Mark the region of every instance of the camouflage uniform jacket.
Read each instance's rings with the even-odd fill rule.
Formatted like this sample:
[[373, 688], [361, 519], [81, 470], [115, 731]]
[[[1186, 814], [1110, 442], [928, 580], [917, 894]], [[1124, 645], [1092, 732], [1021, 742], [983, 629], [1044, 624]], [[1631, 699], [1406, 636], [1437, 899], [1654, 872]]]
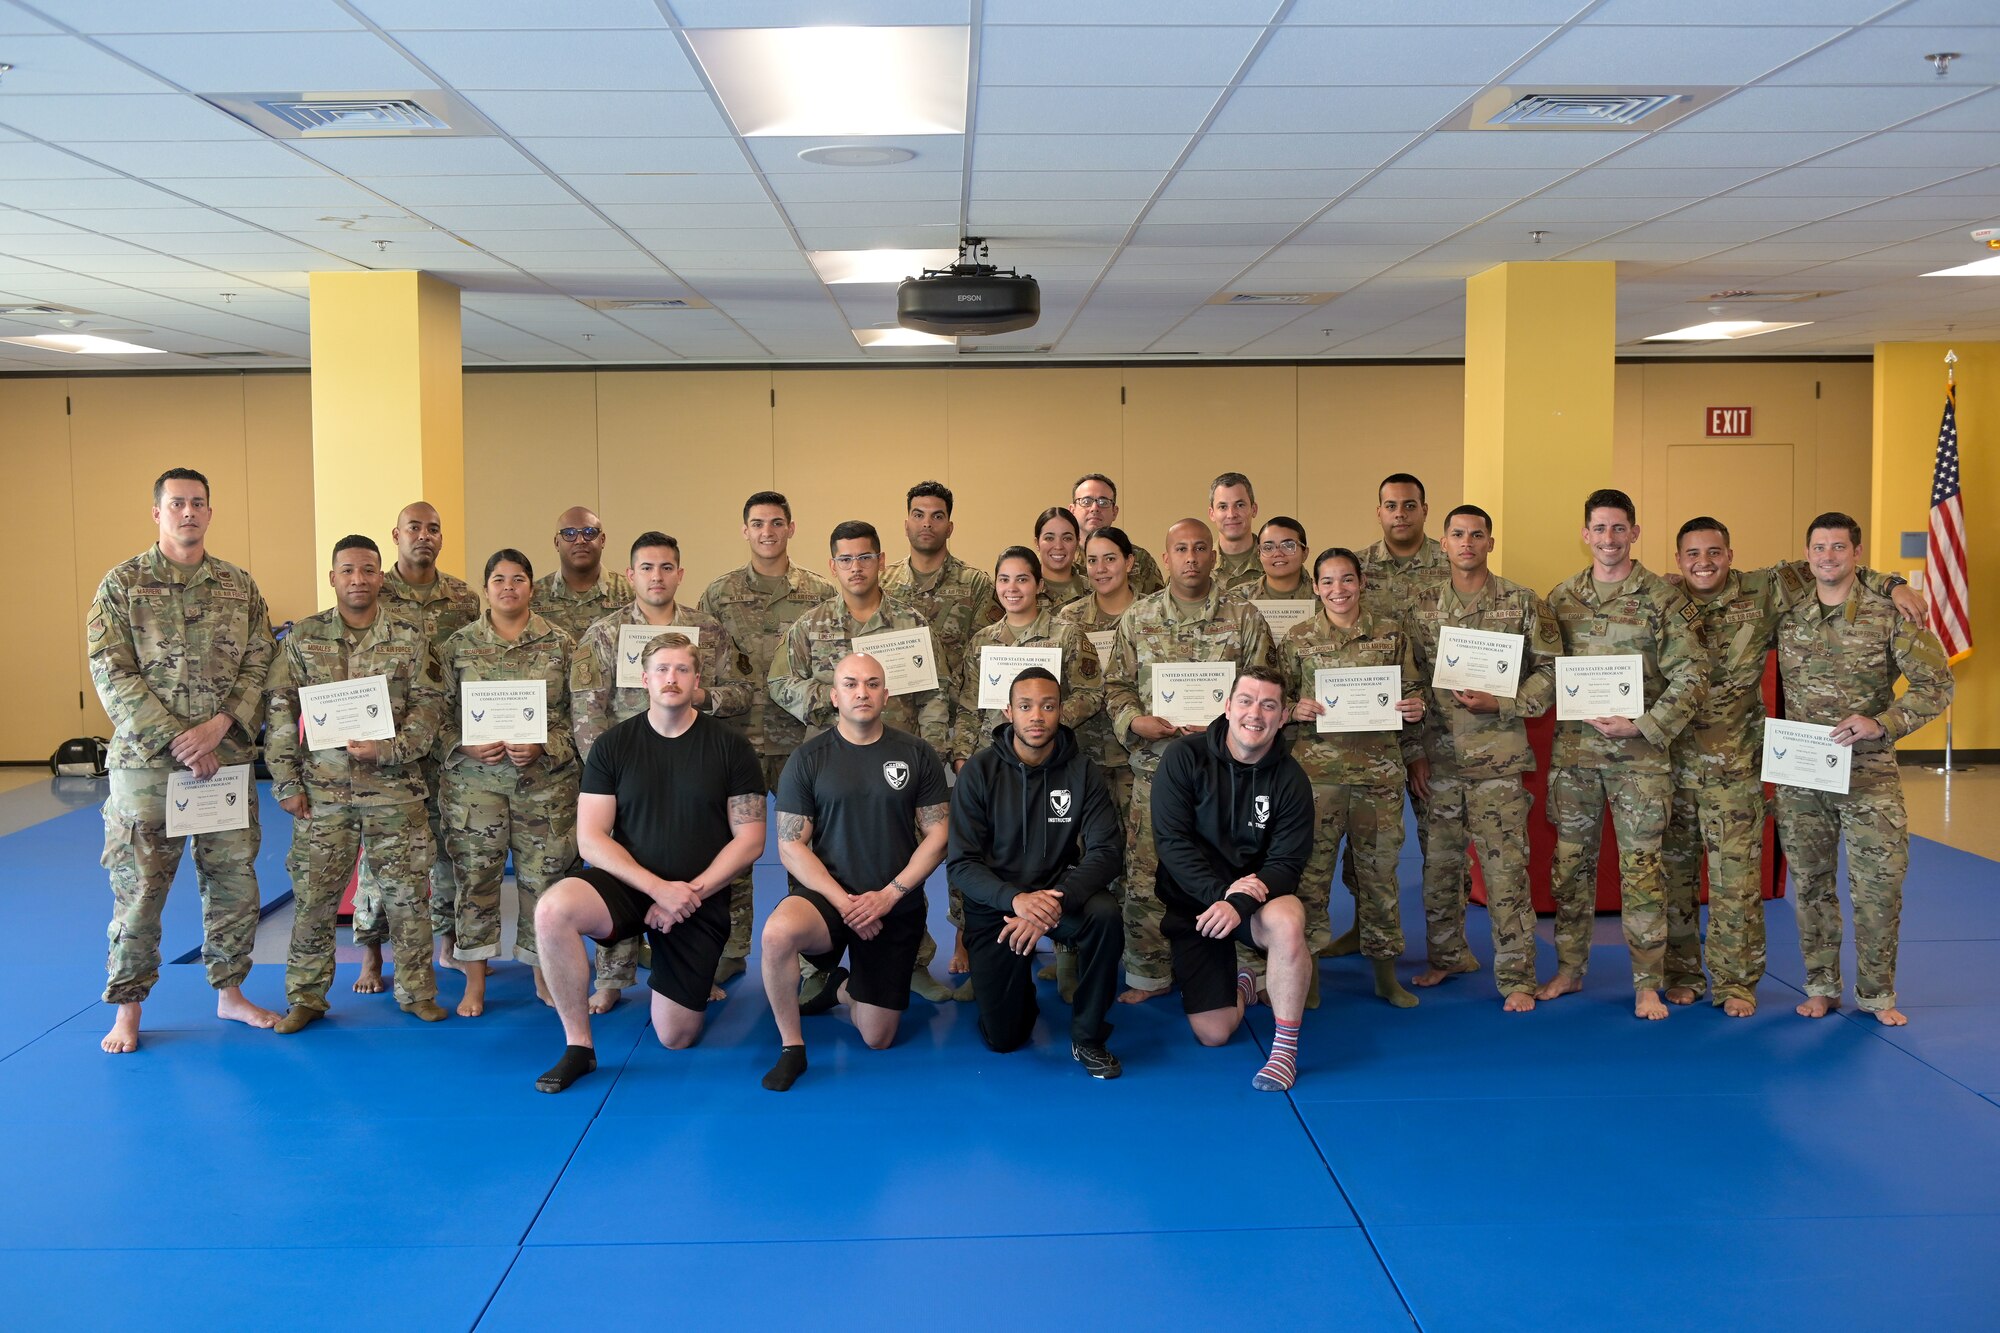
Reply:
[[1076, 572], [1068, 583], [1061, 584], [1045, 580], [1037, 601], [1042, 607], [1051, 611], [1058, 611], [1072, 602], [1094, 595], [1092, 585], [1080, 572]]
[[[1129, 755], [1114, 730], [1107, 696], [1104, 706], [1075, 730], [1080, 748], [1104, 769], [1129, 767]], [[1115, 631], [1120, 617], [1100, 612], [1094, 594], [1068, 603], [1056, 614], [1059, 622], [1075, 626], [1089, 643], [1088, 635]], [[1101, 681], [1108, 654], [1097, 654]]]
[[622, 574], [600, 567], [600, 577], [593, 588], [583, 593], [572, 592], [564, 581], [561, 567], [535, 581], [532, 609], [571, 636], [572, 641], [580, 642], [591, 625], [600, 619], [631, 604], [635, 599], [635, 591]]
[[1669, 774], [1669, 746], [1694, 718], [1707, 694], [1709, 655], [1701, 613], [1682, 592], [1636, 562], [1616, 594], [1600, 606], [1593, 565], [1553, 589], [1546, 602], [1559, 623], [1566, 656], [1637, 654], [1642, 657], [1646, 713], [1634, 721], [1640, 736], [1618, 739], [1603, 736], [1583, 721], [1558, 722], [1552, 757], [1553, 767], [1617, 765], [1641, 773]]
[[[499, 636], [487, 614], [454, 633], [438, 651], [447, 695], [434, 753], [444, 767], [478, 787], [505, 792], [531, 793], [576, 780], [578, 748], [571, 735], [569, 684], [573, 643], [567, 634], [541, 616], [532, 612], [520, 636], [511, 643]], [[498, 765], [482, 764], [462, 753], [462, 712], [459, 686], [462, 681], [524, 681], [539, 678], [546, 682], [548, 739], [542, 756], [522, 769], [503, 759]]]
[[[297, 622], [278, 649], [267, 685], [269, 716], [265, 755], [274, 779], [273, 795], [281, 800], [304, 792], [314, 805], [384, 806], [425, 800], [426, 786], [418, 761], [431, 753], [443, 716], [447, 693], [438, 657], [420, 627], [378, 602], [375, 622], [361, 631], [350, 631], [335, 608]], [[298, 687], [384, 675], [398, 729], [394, 738], [383, 742], [383, 761], [372, 764], [352, 760], [345, 749], [307, 750], [301, 732]]]
[[[834, 724], [838, 717], [831, 698], [834, 668], [849, 652], [854, 638], [890, 631], [929, 627], [929, 621], [916, 608], [885, 593], [874, 615], [858, 625], [848, 615], [844, 599], [837, 594], [801, 615], [786, 633], [768, 672], [768, 696], [807, 727], [808, 739]], [[940, 688], [889, 697], [883, 712], [883, 723], [919, 736], [943, 759], [950, 749], [950, 700], [942, 684], [948, 679], [939, 662]]]
[[[1796, 721], [1832, 726], [1854, 713], [1871, 718], [1887, 729], [1884, 737], [1854, 743], [1857, 765], [1861, 756], [1880, 753], [1893, 765], [1893, 744], [1939, 716], [1951, 702], [1954, 681], [1941, 644], [1930, 630], [1902, 619], [1891, 601], [1857, 584], [1840, 606], [1824, 607], [1814, 595], [1785, 612], [1778, 627], [1777, 648], [1787, 716]], [[1907, 677], [1908, 687], [1899, 699], [1894, 694], [1897, 676]]]
[[224, 712], [235, 721], [214, 752], [221, 765], [247, 763], [263, 716], [263, 685], [275, 650], [266, 603], [248, 572], [208, 555], [192, 572], [174, 565], [156, 545], [110, 570], [101, 583], [87, 615], [89, 668], [93, 683], [114, 728], [107, 761], [112, 769], [177, 768], [168, 748], [178, 735]]
[[[1300, 699], [1314, 696], [1316, 670], [1346, 667], [1399, 666], [1403, 699], [1424, 695], [1423, 678], [1418, 674], [1411, 639], [1399, 621], [1363, 609], [1354, 627], [1339, 628], [1322, 612], [1292, 627], [1277, 643], [1278, 669], [1287, 682], [1287, 714]], [[1291, 752], [1313, 783], [1402, 787], [1408, 762], [1424, 756], [1419, 726], [1405, 725], [1400, 731], [1319, 733], [1312, 722], [1292, 722]]]
[[920, 611], [932, 630], [939, 661], [940, 682], [955, 678], [965, 655], [966, 646], [975, 631], [999, 619], [1001, 612], [993, 593], [992, 578], [947, 552], [944, 563], [930, 576], [913, 572], [907, 559], [887, 566], [880, 581], [882, 592]]
[[1231, 553], [1217, 548], [1218, 560], [1214, 578], [1226, 593], [1261, 581], [1263, 573], [1257, 542], [1253, 541], [1245, 552]]
[[1449, 576], [1450, 566], [1437, 539], [1425, 537], [1417, 552], [1409, 556], [1396, 556], [1390, 552], [1385, 537], [1357, 552], [1366, 581], [1365, 597], [1373, 611], [1406, 617], [1417, 593], [1424, 585]]
[[956, 683], [951, 760], [968, 759], [991, 738], [994, 728], [1007, 719], [1006, 709], [979, 709], [981, 648], [988, 646], [1013, 647], [1056, 647], [1060, 653], [1059, 675], [1064, 694], [1061, 722], [1074, 730], [1103, 711], [1103, 678], [1095, 648], [1075, 624], [1060, 620], [1044, 607], [1030, 625], [1016, 630], [1003, 620], [974, 632]]
[[1128, 576], [1129, 586], [1136, 595], [1143, 597], [1162, 591], [1165, 587], [1164, 575], [1154, 555], [1143, 546], [1135, 547], [1132, 566]]
[[1248, 602], [1263, 601], [1316, 601], [1317, 597], [1308, 580], [1301, 578], [1299, 585], [1291, 591], [1278, 591], [1270, 588], [1267, 577], [1261, 574], [1261, 566], [1259, 576], [1254, 582], [1236, 585], [1225, 593], [1230, 599]]
[[1117, 739], [1126, 747], [1135, 770], [1152, 774], [1175, 737], [1150, 742], [1130, 731], [1133, 720], [1152, 714], [1152, 663], [1232, 661], [1239, 666], [1274, 666], [1274, 648], [1267, 622], [1249, 602], [1225, 599], [1219, 586], [1212, 586], [1198, 611], [1186, 614], [1167, 589], [1136, 600], [1120, 617], [1110, 655], [1104, 663], [1107, 707]]
[[773, 702], [764, 687], [773, 660], [791, 624], [807, 610], [836, 595], [833, 586], [823, 578], [795, 564], [783, 575], [766, 578], [747, 565], [715, 579], [701, 595], [698, 608], [720, 621], [736, 653], [736, 669], [750, 686], [751, 701], [747, 711], [733, 715], [732, 721], [763, 755], [787, 755], [806, 738], [800, 722]]
[[480, 618], [482, 611], [481, 598], [464, 581], [440, 571], [429, 585], [413, 585], [402, 579], [393, 563], [385, 572], [381, 597], [400, 616], [420, 625], [434, 646], [439, 647], [458, 630]]
[[[596, 739], [613, 726], [647, 709], [650, 697], [643, 687], [618, 688], [618, 646], [621, 627], [645, 623], [637, 602], [599, 620], [588, 629], [570, 656], [568, 683], [570, 720], [578, 752], [586, 755]], [[698, 630], [696, 653], [706, 697], [699, 711], [721, 718], [739, 717], [748, 711], [753, 692], [750, 681], [740, 670], [739, 653], [722, 624], [702, 609], [677, 603], [671, 624], [655, 627], [657, 633], [666, 634], [679, 625]]]
[[1554, 660], [1563, 652], [1560, 626], [1546, 604], [1530, 589], [1489, 572], [1486, 583], [1468, 604], [1455, 589], [1449, 577], [1429, 581], [1418, 590], [1410, 605], [1409, 618], [1421, 678], [1428, 684], [1435, 674], [1437, 646], [1442, 626], [1522, 635], [1524, 660], [1517, 668], [1517, 695], [1513, 698], [1496, 697], [1498, 711], [1487, 715], [1463, 707], [1450, 690], [1431, 690], [1423, 734], [1434, 774], [1480, 780], [1520, 774], [1537, 768], [1523, 720], [1546, 714], [1554, 699]]
[[[1710, 598], [1688, 594], [1702, 616], [1705, 636], [1712, 652], [1708, 694], [1690, 725], [1673, 741], [1672, 756], [1676, 787], [1689, 788], [1706, 781], [1756, 779], [1761, 769], [1763, 720], [1766, 714], [1762, 690], [1766, 661], [1781, 617], [1791, 608], [1816, 600], [1813, 581], [1805, 562], [1793, 561], [1754, 571], [1732, 571], [1722, 587]], [[1888, 576], [1862, 569], [1859, 581], [1867, 589], [1887, 595]]]

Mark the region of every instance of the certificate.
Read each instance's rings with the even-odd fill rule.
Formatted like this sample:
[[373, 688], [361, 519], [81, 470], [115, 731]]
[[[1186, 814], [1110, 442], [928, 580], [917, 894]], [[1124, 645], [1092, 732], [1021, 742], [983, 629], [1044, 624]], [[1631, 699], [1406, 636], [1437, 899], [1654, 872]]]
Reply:
[[648, 624], [620, 625], [617, 646], [617, 662], [616, 687], [620, 689], [644, 689], [643, 673], [644, 667], [643, 657], [646, 645], [658, 636], [669, 633], [682, 634], [694, 644], [699, 645], [700, 631], [699, 626], [656, 626]]
[[459, 686], [461, 702], [461, 744], [482, 745], [496, 742], [546, 745], [548, 737], [547, 722], [547, 680], [539, 678], [528, 680], [462, 681]]
[[350, 740], [392, 740], [397, 732], [385, 675], [374, 676], [299, 687], [298, 694], [304, 721], [308, 749], [318, 751], [341, 748]]
[[198, 778], [186, 770], [173, 770], [168, 774], [165, 831], [167, 836], [176, 837], [249, 828], [252, 796], [250, 764], [225, 766], [206, 779]]
[[889, 631], [853, 638], [850, 651], [872, 656], [883, 665], [888, 694], [896, 696], [938, 688], [938, 680], [934, 649], [930, 629], [924, 628]]
[[1219, 716], [1238, 673], [1234, 661], [1190, 663], [1151, 663], [1152, 714], [1179, 726], [1205, 726]]
[[1252, 604], [1266, 620], [1274, 640], [1282, 637], [1292, 627], [1307, 620], [1318, 610], [1319, 604], [1316, 599], [1300, 600], [1253, 600]]
[[978, 707], [983, 710], [1005, 710], [1009, 705], [1009, 695], [1014, 678], [1022, 671], [1030, 667], [1039, 667], [1048, 671], [1060, 681], [1062, 677], [1059, 647], [1052, 646], [1018, 647], [985, 646], [980, 649]]
[[1766, 782], [1841, 794], [1849, 793], [1852, 749], [1831, 740], [1832, 727], [1772, 718], [1765, 719], [1761, 779]]
[[1325, 711], [1315, 720], [1317, 733], [1401, 731], [1405, 722], [1395, 706], [1402, 696], [1401, 669], [1396, 666], [1379, 667], [1325, 668], [1315, 670], [1315, 696]]
[[1643, 659], [1638, 653], [1591, 656], [1566, 656], [1555, 659], [1558, 721], [1611, 717], [1639, 718], [1645, 713]]
[[1115, 629], [1086, 633], [1085, 637], [1092, 645], [1098, 657], [1101, 668], [1108, 664], [1116, 634]]
[[1504, 698], [1515, 698], [1518, 690], [1519, 668], [1523, 658], [1525, 639], [1521, 634], [1488, 631], [1447, 625], [1440, 628], [1432, 686], [1437, 689], [1482, 691]]

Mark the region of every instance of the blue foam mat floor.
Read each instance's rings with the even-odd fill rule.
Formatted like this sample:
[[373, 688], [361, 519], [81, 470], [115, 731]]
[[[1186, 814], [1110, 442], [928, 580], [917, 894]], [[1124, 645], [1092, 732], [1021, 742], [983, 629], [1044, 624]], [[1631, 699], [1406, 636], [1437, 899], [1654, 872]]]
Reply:
[[[1501, 1014], [1489, 972], [1452, 980], [1403, 1012], [1374, 1000], [1361, 959], [1322, 964], [1322, 1004], [1305, 1022], [1300, 1085], [1287, 1097], [1248, 1089], [1271, 1029], [1264, 1009], [1225, 1047], [1196, 1046], [1173, 999], [1113, 1012], [1124, 1080], [1092, 1082], [1067, 1058], [1067, 1011], [1046, 984], [1034, 1043], [1004, 1057], [983, 1048], [970, 1006], [913, 1000], [893, 1048], [870, 1052], [839, 1018], [810, 1020], [811, 1070], [784, 1098], [757, 1086], [777, 1043], [753, 959], [693, 1051], [665, 1052], [650, 1035], [642, 990], [596, 1025], [601, 1068], [559, 1098], [533, 1092], [531, 1078], [559, 1052], [559, 1032], [519, 966], [495, 971], [485, 1017], [424, 1026], [337, 972], [331, 1017], [291, 1039], [220, 1023], [199, 965], [167, 966], [145, 1012], [145, 1048], [115, 1060], [98, 1051], [104, 893], [96, 813], [78, 810], [0, 839], [0, 894], [36, 960], [0, 964], [0, 1134], [0, 1309], [20, 1328], [187, 1327], [336, 1325], [360, 1290], [410, 1328], [569, 1327], [600, 1315], [607, 1292], [652, 1290], [678, 1320], [757, 1327], [800, 1322], [856, 1300], [872, 1327], [1011, 1327], [1071, 1289], [1127, 1327], [1212, 1327], [1248, 1318], [1285, 1327], [1456, 1330], [1628, 1327], [1659, 1322], [1819, 1328], [1980, 1327], [2000, 1294], [2000, 990], [1985, 963], [2000, 946], [2000, 866], [1915, 839], [1899, 983], [1912, 1026], [1892, 1031], [1851, 1010], [1814, 1024], [1792, 1014], [1801, 973], [1789, 901], [1770, 903], [1771, 967], [1755, 1017], [1731, 1021], [1704, 1001], [1654, 1025], [1633, 1020], [1623, 948], [1595, 948], [1587, 990], [1523, 1016]], [[185, 871], [166, 918], [169, 958], [199, 943], [199, 913]], [[267, 808], [261, 882], [279, 896], [287, 818]], [[1407, 963], [1422, 950], [1415, 858], [1404, 859]], [[251, 999], [282, 1005], [283, 968], [261, 965], [245, 984]], [[1490, 965], [1486, 918], [1471, 910], [1473, 951]], [[942, 888], [932, 888], [933, 933], [948, 944]], [[440, 1000], [455, 1002], [460, 978], [440, 973]]]

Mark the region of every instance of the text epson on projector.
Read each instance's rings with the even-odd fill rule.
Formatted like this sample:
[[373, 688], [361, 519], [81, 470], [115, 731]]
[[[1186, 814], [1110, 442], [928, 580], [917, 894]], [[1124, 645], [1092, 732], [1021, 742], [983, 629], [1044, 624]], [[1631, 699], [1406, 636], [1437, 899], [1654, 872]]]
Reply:
[[967, 237], [960, 242], [958, 262], [942, 269], [926, 270], [918, 277], [903, 279], [897, 290], [897, 321], [900, 326], [940, 336], [978, 336], [1005, 333], [1034, 326], [1040, 315], [1039, 285], [1034, 278], [982, 262], [987, 252], [983, 238]]

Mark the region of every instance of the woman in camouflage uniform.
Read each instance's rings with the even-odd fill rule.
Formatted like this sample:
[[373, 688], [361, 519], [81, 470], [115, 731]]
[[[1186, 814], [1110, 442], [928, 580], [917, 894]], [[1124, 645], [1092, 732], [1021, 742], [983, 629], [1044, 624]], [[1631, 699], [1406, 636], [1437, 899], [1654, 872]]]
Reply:
[[[459, 878], [454, 952], [466, 975], [466, 990], [457, 1012], [468, 1017], [483, 1013], [488, 961], [501, 953], [501, 882], [510, 848], [514, 856], [518, 893], [515, 959], [533, 966], [537, 993], [549, 1003], [536, 945], [533, 911], [542, 891], [568, 873], [576, 860], [576, 814], [580, 772], [569, 717], [568, 684], [573, 642], [567, 633], [531, 610], [534, 574], [527, 556], [505, 548], [488, 559], [484, 580], [489, 609], [482, 617], [454, 633], [440, 649], [449, 702], [435, 751], [443, 767], [440, 806], [447, 850]], [[461, 683], [469, 681], [530, 681], [545, 680], [547, 744], [462, 743]]]
[[1061, 619], [1042, 601], [1043, 568], [1035, 552], [1021, 545], [1003, 551], [994, 568], [995, 595], [1003, 611], [1002, 619], [975, 632], [968, 643], [955, 686], [956, 708], [950, 758], [954, 772], [991, 738], [993, 730], [1008, 717], [1005, 708], [979, 709], [981, 650], [986, 647], [1053, 647], [1060, 651], [1059, 673], [1063, 688], [1062, 723], [1076, 730], [1101, 713], [1103, 704], [1102, 675], [1095, 649], [1080, 627]]
[[1057, 506], [1046, 509], [1036, 518], [1035, 543], [1043, 569], [1043, 581], [1040, 601], [1050, 609], [1059, 609], [1089, 594], [1092, 585], [1082, 576], [1077, 564], [1081, 551], [1081, 529], [1073, 513], [1066, 507]]

